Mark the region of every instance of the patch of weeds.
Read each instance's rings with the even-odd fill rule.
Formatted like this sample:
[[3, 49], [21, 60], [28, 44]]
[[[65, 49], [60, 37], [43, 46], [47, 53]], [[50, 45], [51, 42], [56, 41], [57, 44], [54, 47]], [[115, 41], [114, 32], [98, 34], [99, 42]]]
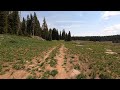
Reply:
[[72, 56], [71, 56], [72, 59], [76, 57]]
[[23, 60], [21, 60], [17, 63], [21, 64], [25, 64], [27, 62]]
[[36, 79], [36, 77], [34, 76], [30, 75], [25, 79]]
[[26, 67], [24, 66], [19, 64], [15, 64], [14, 66], [13, 64], [13, 68], [17, 70], [24, 69]]
[[58, 75], [58, 71], [56, 70], [52, 70], [50, 73], [50, 75], [54, 76], [52, 77], [56, 76], [57, 73]]
[[86, 79], [86, 75], [82, 74], [80, 74], [75, 77], [78, 79]]
[[99, 77], [101, 79], [111, 79], [110, 75], [106, 74], [100, 74]]
[[65, 58], [64, 62], [64, 66], [67, 62], [67, 61]]
[[39, 70], [39, 72], [44, 72], [44, 70]]
[[2, 66], [1, 64], [0, 66], [0, 72], [1, 72], [3, 67]]
[[92, 69], [93, 67], [93, 65], [91, 63], [89, 66], [89, 69]]
[[17, 43], [17, 41], [13, 40], [8, 41], [11, 43]]
[[34, 68], [31, 72], [32, 75], [36, 75]]
[[39, 64], [40, 68], [41, 67], [44, 65], [44, 61], [43, 63]]
[[30, 71], [32, 69], [28, 68], [27, 67], [27, 71]]
[[49, 59], [49, 58], [48, 56], [45, 60], [47, 63]]
[[6, 70], [5, 68], [5, 71], [9, 71], [10, 69], [11, 68], [7, 68]]
[[57, 63], [55, 59], [52, 59], [52, 61], [51, 59], [49, 63], [51, 67], [54, 67]]
[[35, 71], [38, 71], [38, 68], [36, 68]]
[[5, 74], [5, 72], [3, 71], [1, 71], [0, 74], [1, 75]]
[[71, 65], [73, 62], [73, 60], [68, 61], [70, 62]]
[[8, 65], [3, 65], [3, 67], [8, 67]]
[[74, 64], [74, 69], [79, 70], [80, 70], [80, 68], [79, 64], [75, 65]]
[[46, 71], [43, 75], [41, 79], [48, 79], [50, 74], [50, 71]]
[[64, 59], [67, 59], [66, 54]]
[[90, 79], [95, 79], [96, 75], [96, 73], [95, 72], [91, 72], [89, 76], [92, 78]]

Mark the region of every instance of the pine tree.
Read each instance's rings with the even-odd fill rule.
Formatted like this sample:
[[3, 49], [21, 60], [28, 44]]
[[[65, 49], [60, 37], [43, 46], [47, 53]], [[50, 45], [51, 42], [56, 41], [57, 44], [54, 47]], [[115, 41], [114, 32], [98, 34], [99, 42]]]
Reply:
[[0, 11], [0, 34], [7, 33], [7, 26], [8, 28], [7, 24], [8, 26], [7, 21], [7, 11]]
[[52, 29], [49, 29], [49, 33], [48, 38], [49, 41], [52, 41]]
[[42, 28], [43, 34], [42, 32], [43, 35], [41, 36], [45, 39], [47, 39], [48, 35], [48, 27], [45, 19], [44, 17]]
[[66, 32], [65, 37], [65, 39], [63, 40], [67, 41], [68, 40], [68, 36]]
[[31, 28], [30, 18], [28, 14], [27, 16], [27, 31], [26, 29], [27, 33], [27, 36], [30, 36], [30, 28], [31, 30], [30, 26]]
[[59, 34], [57, 29], [56, 32], [56, 40], [59, 40]]
[[20, 29], [20, 19], [18, 11], [13, 11], [13, 26], [14, 24], [13, 29], [13, 34], [17, 34], [17, 36]]
[[61, 32], [61, 30], [60, 33], [60, 37], [59, 35], [61, 41], [62, 38]]
[[40, 23], [35, 12], [34, 13], [34, 34], [37, 36], [41, 36], [41, 30]]
[[63, 30], [62, 33], [62, 40], [65, 40], [65, 30]]
[[8, 15], [8, 33], [13, 34], [15, 32], [13, 31], [14, 25], [13, 16], [13, 12], [11, 10]]
[[67, 39], [67, 41], [71, 41], [71, 35], [70, 31], [69, 31]]
[[32, 14], [30, 14], [30, 36], [34, 36], [34, 16], [33, 18]]
[[22, 35], [26, 35], [25, 36], [27, 35], [26, 26], [26, 22], [23, 16], [23, 20], [21, 26]]

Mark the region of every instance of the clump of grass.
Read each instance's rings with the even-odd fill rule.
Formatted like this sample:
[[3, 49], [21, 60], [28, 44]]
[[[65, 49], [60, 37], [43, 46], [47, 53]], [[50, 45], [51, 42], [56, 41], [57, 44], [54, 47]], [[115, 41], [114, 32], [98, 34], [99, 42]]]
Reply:
[[41, 79], [48, 79], [50, 74], [50, 71], [46, 71], [43, 75]]
[[90, 79], [95, 79], [96, 75], [96, 73], [95, 72], [91, 72], [89, 76], [92, 78]]
[[17, 70], [24, 69], [26, 67], [24, 66], [19, 64], [15, 64], [14, 66], [13, 64], [13, 68]]
[[99, 78], [104, 79], [111, 79], [110, 75], [106, 74], [103, 74], [103, 73], [99, 75]]
[[3, 67], [2, 66], [1, 64], [0, 66], [0, 72], [1, 72]]
[[72, 64], [73, 62], [73, 60], [68, 61]]
[[11, 43], [17, 43], [17, 41], [13, 40], [8, 41]]
[[80, 74], [75, 77], [78, 79], [86, 79], [86, 75], [82, 74]]
[[5, 74], [5, 72], [3, 71], [1, 71], [0, 74], [1, 75]]
[[75, 64], [77, 65], [74, 65], [74, 69], [79, 70], [80, 70], [80, 68], [79, 64]]
[[43, 61], [42, 63], [38, 65], [41, 67], [44, 65], [44, 62]]
[[36, 79], [36, 76], [29, 75], [26, 79]]
[[67, 61], [65, 58], [64, 62], [64, 66], [67, 62]]
[[71, 56], [72, 59], [76, 57], [72, 56]]
[[57, 63], [55, 59], [52, 59], [52, 61], [51, 59], [49, 63], [51, 67], [54, 67]]
[[58, 71], [56, 70], [52, 70], [50, 73], [50, 75], [54, 76], [52, 77], [56, 76], [57, 73], [58, 75]]

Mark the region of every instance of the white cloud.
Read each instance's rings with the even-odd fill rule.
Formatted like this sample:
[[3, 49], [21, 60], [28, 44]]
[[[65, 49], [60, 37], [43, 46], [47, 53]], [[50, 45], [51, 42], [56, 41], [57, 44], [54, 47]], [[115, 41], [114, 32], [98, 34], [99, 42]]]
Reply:
[[83, 23], [80, 21], [71, 21], [65, 20], [67, 21], [57, 21], [55, 22], [62, 23]]
[[103, 12], [102, 18], [106, 20], [110, 18], [112, 16], [120, 15], [120, 11], [107, 11]]
[[101, 35], [115, 35], [120, 34], [120, 24], [115, 24], [117, 25], [114, 25], [107, 27], [104, 29], [103, 30], [101, 33]]

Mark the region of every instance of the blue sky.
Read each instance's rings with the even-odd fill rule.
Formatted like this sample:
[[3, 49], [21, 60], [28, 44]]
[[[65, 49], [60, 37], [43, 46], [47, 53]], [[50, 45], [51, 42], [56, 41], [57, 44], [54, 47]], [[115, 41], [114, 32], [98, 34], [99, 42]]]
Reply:
[[71, 31], [72, 36], [95, 36], [99, 35], [100, 36], [109, 35], [113, 35], [120, 34], [120, 11], [23, 11], [21, 13], [21, 17], [25, 17], [26, 18], [29, 13], [34, 14], [32, 13], [36, 12], [38, 18], [40, 22], [41, 27], [42, 25], [44, 16], [45, 17], [48, 25], [48, 28], [54, 28], [54, 27], [58, 29], [59, 30], [63, 30], [64, 28], [66, 32]]

